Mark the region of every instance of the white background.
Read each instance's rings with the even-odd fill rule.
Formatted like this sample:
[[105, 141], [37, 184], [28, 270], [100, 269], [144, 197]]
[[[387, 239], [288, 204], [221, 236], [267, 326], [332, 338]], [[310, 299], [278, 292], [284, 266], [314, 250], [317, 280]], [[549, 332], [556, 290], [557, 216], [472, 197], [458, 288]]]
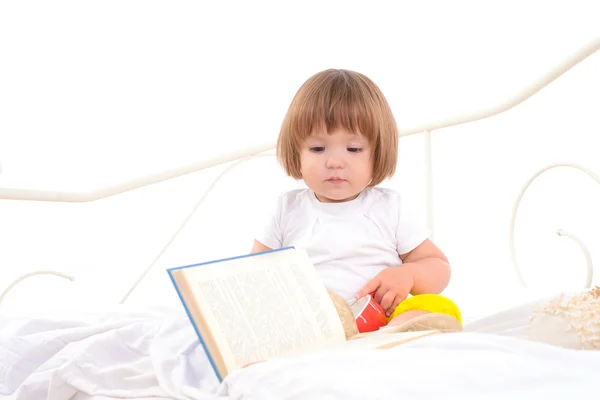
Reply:
[[[106, 185], [276, 139], [281, 120], [297, 88], [312, 74], [328, 67], [355, 69], [371, 77], [385, 93], [402, 128], [493, 105], [507, 98], [600, 33], [598, 2], [592, 1], [415, 2], [407, 1], [199, 2], [113, 1], [1, 2], [0, 11], [0, 186], [86, 192]], [[435, 239], [451, 259], [454, 275], [447, 294], [456, 299], [467, 314], [489, 313], [542, 291], [557, 291], [580, 287], [584, 279], [584, 258], [572, 240], [555, 236], [558, 227], [577, 234], [590, 248], [593, 257], [600, 258], [600, 186], [578, 170], [558, 169], [543, 175], [524, 197], [517, 225], [517, 247], [526, 275], [536, 290], [521, 292], [510, 262], [508, 230], [512, 206], [521, 187], [534, 172], [551, 162], [576, 161], [599, 172], [600, 53], [594, 55], [531, 99], [511, 111], [491, 119], [433, 132]], [[80, 204], [56, 204], [0, 200], [0, 290], [22, 273], [52, 268], [76, 275], [74, 284], [52, 277], [35, 277], [18, 286], [0, 307], [0, 313], [39, 312], [52, 307], [87, 307], [118, 302], [137, 276], [150, 264], [223, 166], [96, 202]], [[278, 192], [299, 184], [284, 177], [272, 156], [247, 163], [221, 181], [130, 301], [139, 305], [178, 305], [165, 268], [247, 253], [252, 243], [252, 233]], [[386, 185], [407, 191], [415, 205], [424, 206], [423, 144], [420, 135], [401, 139], [398, 175]]]

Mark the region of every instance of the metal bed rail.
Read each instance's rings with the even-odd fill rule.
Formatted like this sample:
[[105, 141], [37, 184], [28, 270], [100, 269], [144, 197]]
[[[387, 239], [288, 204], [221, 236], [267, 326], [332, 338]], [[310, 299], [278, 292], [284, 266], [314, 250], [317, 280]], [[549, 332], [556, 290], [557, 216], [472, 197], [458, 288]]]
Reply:
[[[234, 162], [217, 177], [198, 201], [193, 209], [152, 262], [139, 276], [119, 303], [124, 303], [152, 269], [167, 249], [186, 225], [215, 185], [227, 172], [244, 162], [257, 157], [272, 156], [276, 143], [270, 141], [255, 146], [226, 153], [218, 156], [117, 183], [86, 192], [72, 192], [11, 188], [0, 188], [0, 199], [8, 200], [81, 203], [94, 201], [116, 195], [231, 162]], [[578, 64], [600, 50], [600, 37], [596, 37], [541, 75], [535, 80], [508, 98], [490, 106], [444, 119], [430, 121], [419, 125], [399, 128], [399, 136], [407, 136], [417, 134], [425, 134], [424, 159], [426, 170], [426, 193], [428, 225], [433, 233], [433, 206], [432, 191], [433, 187], [431, 137], [432, 131], [468, 123], [488, 118], [506, 112], [528, 99]], [[567, 163], [560, 163], [546, 166], [529, 179], [522, 189], [514, 204], [510, 232], [510, 250], [514, 268], [520, 283], [527, 287], [519, 266], [514, 244], [514, 229], [520, 203], [527, 189], [542, 173], [557, 167], [573, 167], [585, 173], [600, 184], [600, 178], [594, 172], [583, 166]], [[556, 233], [560, 236], [565, 236], [574, 240], [584, 253], [587, 266], [586, 287], [590, 287], [593, 277], [593, 266], [590, 252], [580, 238], [573, 234], [559, 229]], [[57, 271], [44, 270], [26, 273], [14, 280], [0, 295], [0, 305], [11, 290], [19, 283], [30, 277], [38, 275], [53, 275], [73, 280], [74, 277]]]

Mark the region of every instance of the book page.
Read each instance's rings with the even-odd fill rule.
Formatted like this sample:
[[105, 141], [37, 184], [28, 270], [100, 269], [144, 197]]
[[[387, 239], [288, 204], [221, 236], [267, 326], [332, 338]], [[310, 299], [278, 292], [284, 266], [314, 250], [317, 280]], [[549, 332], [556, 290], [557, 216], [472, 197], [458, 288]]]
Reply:
[[326, 349], [321, 349], [315, 351], [319, 352], [334, 353], [343, 352], [343, 353], [354, 350], [383, 350], [388, 349], [429, 336], [441, 334], [441, 331], [429, 330], [427, 331], [403, 332], [380, 333], [374, 332], [368, 335], [362, 336], [358, 338], [353, 338], [343, 343], [337, 344]]
[[186, 269], [185, 274], [200, 309], [228, 368], [234, 368], [275, 357], [304, 351], [334, 343], [345, 341], [344, 331], [336, 310], [324, 286], [306, 253], [301, 250], [288, 249], [203, 265]]
[[362, 348], [385, 349], [390, 348], [428, 336], [439, 334], [442, 332], [434, 330], [429, 330], [427, 331], [396, 332], [386, 333], [382, 332], [378, 334], [367, 335], [357, 338], [353, 338], [346, 343], [347, 348]]
[[[351, 337], [350, 340], [354, 340], [365, 337], [370, 336], [377, 336], [384, 335], [392, 333], [400, 333], [405, 332], [404, 327], [399, 325], [387, 325], [389, 326], [384, 326], [375, 331], [359, 333]], [[415, 332], [418, 333], [422, 331]], [[411, 333], [410, 331], [406, 333]]]

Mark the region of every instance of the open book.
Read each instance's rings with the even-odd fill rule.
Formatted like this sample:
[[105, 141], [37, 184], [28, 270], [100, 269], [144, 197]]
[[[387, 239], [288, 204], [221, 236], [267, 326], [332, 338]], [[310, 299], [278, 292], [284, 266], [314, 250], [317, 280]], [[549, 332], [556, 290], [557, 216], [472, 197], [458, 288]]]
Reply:
[[169, 274], [195, 330], [220, 381], [231, 371], [259, 361], [343, 345], [385, 348], [435, 332], [415, 332], [395, 333], [391, 330], [358, 335], [359, 339], [347, 341], [340, 317], [324, 285], [320, 279], [308, 255], [304, 250], [289, 247], [281, 249], [187, 266], [168, 269]]

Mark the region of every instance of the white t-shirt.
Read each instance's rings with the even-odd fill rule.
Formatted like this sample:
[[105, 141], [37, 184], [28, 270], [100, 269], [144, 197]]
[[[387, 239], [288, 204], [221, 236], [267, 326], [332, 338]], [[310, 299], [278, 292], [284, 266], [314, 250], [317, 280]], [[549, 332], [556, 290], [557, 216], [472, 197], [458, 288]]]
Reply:
[[291, 246], [306, 249], [326, 287], [349, 300], [371, 279], [385, 268], [397, 266], [402, 263], [399, 256], [412, 250], [428, 238], [428, 233], [424, 223], [416, 216], [403, 207], [400, 194], [392, 189], [375, 187], [363, 190], [357, 198], [351, 201], [340, 203], [321, 203], [310, 189], [298, 189], [287, 192], [279, 196], [275, 209], [270, 219], [256, 237], [259, 242], [272, 249]]

